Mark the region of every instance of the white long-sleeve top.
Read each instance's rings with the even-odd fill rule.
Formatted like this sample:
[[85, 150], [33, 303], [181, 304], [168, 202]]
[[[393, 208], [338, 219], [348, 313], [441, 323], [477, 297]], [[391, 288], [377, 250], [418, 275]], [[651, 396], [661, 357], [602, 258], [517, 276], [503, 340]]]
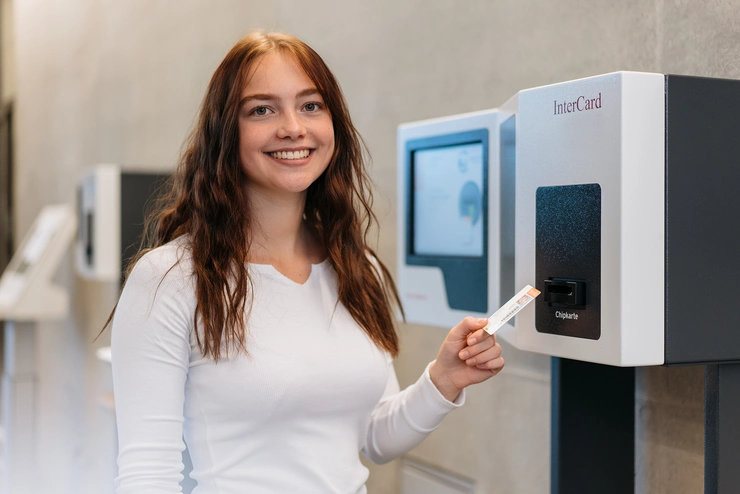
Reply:
[[248, 265], [253, 279], [253, 298], [247, 318], [247, 353], [232, 351], [217, 363], [201, 354], [195, 338], [193, 320], [196, 303], [194, 281], [186, 241], [184, 236], [145, 255], [137, 264], [126, 283], [117, 308], [112, 329], [112, 368], [119, 443], [117, 494], [159, 494], [181, 492], [182, 453], [187, 443], [193, 466], [191, 477], [199, 483], [194, 494], [364, 493], [368, 471], [360, 462], [359, 451], [378, 464], [402, 455], [422, 441], [450, 411], [464, 403], [464, 393], [453, 403], [446, 400], [432, 383], [427, 369], [417, 382], [401, 392], [389, 354], [379, 349], [356, 323], [342, 304], [338, 304], [336, 278], [329, 261], [316, 264], [304, 285], [293, 282], [269, 265]]

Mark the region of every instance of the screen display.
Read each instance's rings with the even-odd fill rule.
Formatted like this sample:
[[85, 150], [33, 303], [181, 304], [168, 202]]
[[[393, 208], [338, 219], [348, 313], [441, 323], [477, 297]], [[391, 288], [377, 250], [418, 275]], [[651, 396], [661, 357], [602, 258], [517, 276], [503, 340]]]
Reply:
[[483, 255], [484, 245], [483, 210], [483, 181], [484, 175], [483, 142], [415, 150], [413, 154], [413, 230], [412, 243], [414, 255], [433, 255], [479, 257]]

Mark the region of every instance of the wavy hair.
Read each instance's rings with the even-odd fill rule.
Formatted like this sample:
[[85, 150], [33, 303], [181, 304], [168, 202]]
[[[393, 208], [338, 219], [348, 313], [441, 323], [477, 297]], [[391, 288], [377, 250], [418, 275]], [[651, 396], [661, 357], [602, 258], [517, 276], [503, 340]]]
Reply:
[[[195, 127], [187, 141], [169, 190], [147, 222], [144, 244], [154, 249], [186, 233], [189, 237], [197, 302], [194, 318], [195, 333], [201, 352], [217, 361], [222, 357], [222, 346], [247, 351], [246, 324], [251, 303], [251, 281], [246, 261], [251, 240], [252, 217], [244, 184], [247, 179], [240, 162], [238, 120], [243, 90], [251, 67], [262, 56], [275, 52], [290, 55], [298, 62], [315, 85], [331, 115], [334, 131], [335, 149], [327, 169], [308, 189], [304, 213], [305, 221], [319, 236], [337, 276], [339, 300], [378, 347], [396, 356], [400, 348], [394, 324], [393, 306], [402, 307], [390, 272], [367, 245], [367, 237], [377, 219], [372, 211], [371, 183], [366, 170], [365, 145], [352, 123], [340, 86], [322, 58], [304, 42], [287, 34], [254, 32], [239, 40], [228, 53], [211, 78]], [[135, 263], [148, 249], [142, 249], [129, 266], [129, 272]]]

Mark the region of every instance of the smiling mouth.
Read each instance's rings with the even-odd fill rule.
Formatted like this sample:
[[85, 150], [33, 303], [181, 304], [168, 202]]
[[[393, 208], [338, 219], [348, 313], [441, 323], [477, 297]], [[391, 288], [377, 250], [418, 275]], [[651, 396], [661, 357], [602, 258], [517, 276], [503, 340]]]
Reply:
[[274, 158], [279, 159], [286, 160], [294, 160], [307, 158], [310, 154], [311, 150], [307, 149], [292, 151], [285, 151], [271, 152], [267, 154]]

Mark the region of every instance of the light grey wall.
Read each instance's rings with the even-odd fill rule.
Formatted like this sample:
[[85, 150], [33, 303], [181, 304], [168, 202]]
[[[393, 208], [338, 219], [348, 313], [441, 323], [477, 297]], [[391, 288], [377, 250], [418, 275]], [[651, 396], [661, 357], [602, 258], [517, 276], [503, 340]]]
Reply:
[[[129, 0], [121, 2], [95, 0], [15, 1], [17, 105], [15, 198], [18, 239], [24, 234], [43, 205], [58, 202], [74, 203], [76, 183], [85, 167], [106, 161], [137, 169], [166, 170], [174, 165], [181, 145], [190, 128], [209, 78], [226, 52], [249, 29], [272, 24], [272, 4], [258, 1], [207, 2], [198, 0]], [[95, 359], [95, 349], [108, 343], [109, 333], [92, 342], [116, 302], [116, 285], [86, 282], [75, 277], [70, 254], [57, 277], [70, 289], [73, 302], [71, 317], [59, 324], [44, 324], [39, 333], [37, 361], [42, 362], [38, 378], [39, 419], [36, 442], [39, 492], [99, 494], [111, 492], [115, 466], [115, 426], [113, 417], [102, 402], [110, 391], [110, 368]]]
[[13, 21], [13, 4], [14, 0], [0, 0], [0, 107], [9, 100], [15, 92], [15, 55]]
[[[71, 202], [80, 171], [101, 161], [160, 170], [171, 167], [190, 128], [209, 76], [233, 42], [253, 27], [282, 29], [305, 39], [325, 57], [343, 85], [356, 125], [366, 139], [373, 157], [377, 212], [380, 218], [379, 253], [392, 269], [395, 265], [395, 128], [403, 122], [494, 107], [521, 89], [616, 70], [637, 70], [737, 78], [740, 73], [740, 4], [719, 0], [628, 0], [621, 2], [601, 0], [453, 0], [357, 1], [130, 0], [125, 2], [95, 0], [15, 0], [17, 120], [16, 220], [21, 235], [44, 204], [59, 201]], [[112, 420], [96, 402], [110, 387], [105, 368], [93, 359], [94, 349], [106, 341], [90, 342], [115, 299], [115, 288], [77, 281], [68, 262], [59, 277], [72, 291], [74, 311], [68, 320], [45, 328], [39, 350], [44, 366], [40, 379], [41, 429], [37, 443], [42, 452], [39, 475], [47, 493], [103, 492], [112, 468]], [[498, 377], [469, 391], [467, 406], [453, 413], [429, 439], [410, 454], [415, 458], [477, 480], [480, 493], [540, 494], [549, 490], [549, 359], [505, 348], [506, 368]], [[638, 369], [636, 420], [637, 493], [701, 493], [703, 482], [703, 375], [701, 367]], [[403, 386], [414, 381], [435, 353], [447, 330], [401, 324], [402, 354], [396, 365]], [[394, 493], [398, 464], [372, 467], [370, 493]]]

